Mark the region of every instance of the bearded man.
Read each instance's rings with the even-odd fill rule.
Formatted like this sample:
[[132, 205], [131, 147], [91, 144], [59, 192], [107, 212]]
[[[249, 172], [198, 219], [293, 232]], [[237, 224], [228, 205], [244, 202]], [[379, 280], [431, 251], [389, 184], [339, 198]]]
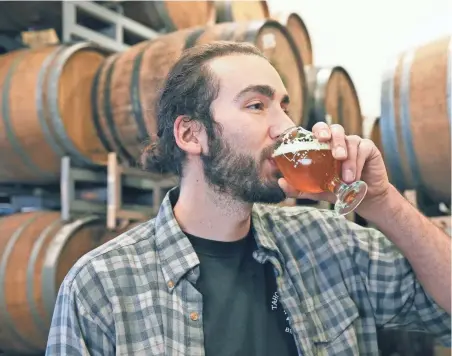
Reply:
[[134, 228], [82, 257], [66, 276], [58, 295], [47, 347], [47, 355], [167, 355], [203, 356], [378, 355], [377, 330], [381, 328], [399, 328], [429, 331], [445, 343], [450, 343], [451, 305], [450, 238], [413, 207], [389, 182], [381, 154], [371, 141], [346, 134], [341, 126], [318, 123], [312, 130], [319, 140], [330, 143], [335, 158], [342, 161], [342, 178], [348, 183], [361, 179], [368, 183], [368, 193], [356, 211], [379, 230], [359, 226], [329, 211], [306, 207], [279, 207], [275, 204], [290, 196], [332, 200], [329, 194], [305, 196], [291, 187], [280, 174], [271, 156], [277, 137], [294, 125], [289, 116], [290, 102], [286, 89], [276, 70], [252, 44], [217, 42], [186, 50], [168, 74], [157, 105], [158, 141], [144, 151], [142, 161], [146, 169], [172, 171], [180, 176], [180, 184], [167, 194], [156, 217]]

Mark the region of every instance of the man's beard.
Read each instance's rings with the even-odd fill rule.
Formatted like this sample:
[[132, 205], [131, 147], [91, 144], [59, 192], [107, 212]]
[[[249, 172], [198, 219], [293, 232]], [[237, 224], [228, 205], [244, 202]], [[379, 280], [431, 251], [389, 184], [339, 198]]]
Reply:
[[258, 162], [251, 156], [234, 152], [230, 145], [217, 135], [211, 138], [209, 144], [209, 155], [201, 155], [206, 180], [217, 192], [229, 194], [232, 197], [248, 203], [280, 203], [287, 197], [277, 182], [277, 178], [282, 177], [282, 175], [278, 175], [274, 180], [265, 181], [261, 176], [262, 165], [266, 159], [270, 158], [274, 147], [269, 147], [263, 151]]

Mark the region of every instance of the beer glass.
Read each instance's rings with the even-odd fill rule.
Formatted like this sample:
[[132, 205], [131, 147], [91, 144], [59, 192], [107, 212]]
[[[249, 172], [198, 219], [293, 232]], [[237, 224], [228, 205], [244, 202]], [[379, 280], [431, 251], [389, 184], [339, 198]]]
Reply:
[[342, 166], [341, 161], [334, 159], [332, 153], [329, 143], [319, 142], [315, 137], [312, 132], [306, 130], [301, 127], [293, 127], [279, 136], [273, 154], [273, 159], [284, 177], [292, 186], [301, 192], [310, 193], [333, 192], [337, 198], [334, 208], [337, 215], [345, 215], [351, 212], [361, 203], [367, 192], [367, 184], [362, 181], [356, 181], [351, 184], [346, 184], [340, 179]]

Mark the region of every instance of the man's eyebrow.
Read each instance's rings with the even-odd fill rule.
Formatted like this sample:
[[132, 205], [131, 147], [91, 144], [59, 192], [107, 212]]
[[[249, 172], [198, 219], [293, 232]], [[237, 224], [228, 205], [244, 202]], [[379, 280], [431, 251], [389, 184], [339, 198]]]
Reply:
[[289, 105], [288, 104], [290, 103], [290, 99], [288, 95], [286, 94], [285, 94], [282, 99], [281, 102], [283, 104]]
[[251, 92], [259, 93], [273, 100], [275, 92], [275, 89], [267, 85], [250, 85], [239, 92], [235, 97], [233, 101], [236, 102], [244, 95]]

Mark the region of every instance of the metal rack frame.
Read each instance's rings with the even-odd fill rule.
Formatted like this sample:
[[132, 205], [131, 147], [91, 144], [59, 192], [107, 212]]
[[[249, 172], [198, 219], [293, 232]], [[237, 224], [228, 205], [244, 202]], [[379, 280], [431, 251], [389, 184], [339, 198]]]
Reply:
[[[130, 47], [124, 41], [124, 30], [125, 30], [145, 40], [156, 38], [161, 34], [119, 13], [91, 1], [62, 1], [62, 42], [71, 42], [77, 39], [87, 40], [97, 44], [107, 49], [118, 52], [123, 51]], [[109, 36], [101, 32], [90, 29], [78, 23], [76, 14], [80, 10], [93, 17], [107, 22], [111, 24], [111, 31], [114, 36]], [[121, 4], [117, 4], [118, 9]]]
[[95, 201], [89, 201], [76, 196], [76, 184], [90, 183], [103, 185], [101, 184], [107, 181], [107, 173], [104, 171], [97, 171], [87, 168], [80, 168], [72, 164], [71, 158], [66, 156], [61, 159], [60, 190], [61, 218], [64, 221], [71, 221], [75, 215], [90, 213], [97, 214], [106, 214], [106, 206]]
[[[108, 157], [108, 198], [107, 229], [115, 229], [119, 219], [123, 219], [140, 221], [157, 214], [166, 191], [177, 185], [178, 179], [172, 175], [156, 175], [131, 167], [121, 166], [118, 162], [116, 153], [110, 153]], [[144, 192], [152, 192], [152, 197], [153, 201], [151, 206], [135, 205], [124, 205], [123, 201], [124, 188], [134, 188]]]
[[[119, 220], [140, 221], [151, 218], [156, 215], [166, 192], [178, 184], [178, 179], [172, 175], [158, 175], [146, 172], [140, 169], [119, 165], [116, 153], [109, 153], [108, 158], [108, 166], [96, 171], [71, 165], [70, 157], [64, 157], [62, 161], [60, 187], [61, 185], [61, 217], [63, 221], [70, 221], [78, 216], [90, 213], [106, 216], [107, 229], [113, 230], [117, 228]], [[148, 205], [136, 202], [129, 204], [124, 204], [123, 197], [129, 190], [137, 190], [142, 194], [152, 194], [152, 203]], [[76, 192], [85, 191], [84, 196], [89, 198], [77, 197]], [[106, 199], [98, 195], [98, 189], [106, 193]]]

